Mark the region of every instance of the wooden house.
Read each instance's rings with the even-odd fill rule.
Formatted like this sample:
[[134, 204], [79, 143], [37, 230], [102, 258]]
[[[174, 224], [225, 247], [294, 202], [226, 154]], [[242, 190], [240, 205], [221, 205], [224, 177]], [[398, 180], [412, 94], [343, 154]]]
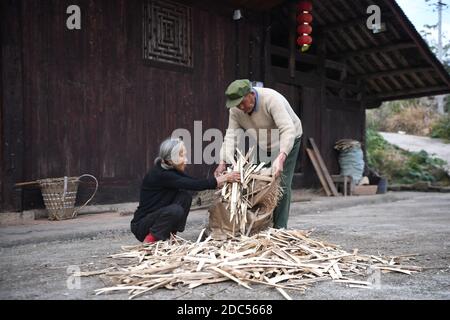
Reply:
[[[294, 183], [296, 187], [307, 187], [318, 183], [315, 172], [305, 153], [305, 143], [309, 137], [314, 137], [330, 173], [338, 173], [338, 164], [333, 145], [338, 139], [349, 138], [365, 141], [365, 109], [378, 107], [384, 101], [450, 93], [450, 77], [394, 0], [313, 0], [313, 45], [303, 54], [297, 45], [297, 1], [269, 0], [178, 1], [142, 0], [1, 0], [0, 5], [1, 28], [0, 81], [0, 211], [22, 210], [42, 206], [39, 190], [31, 188], [14, 188], [14, 183], [52, 177], [74, 176], [89, 172], [99, 179], [100, 187], [94, 203], [109, 203], [138, 200], [141, 179], [153, 163], [160, 141], [177, 128], [193, 129], [194, 121], [202, 121], [203, 128], [218, 128], [224, 132], [228, 121], [224, 92], [230, 82], [238, 78], [247, 78], [277, 90], [286, 96], [302, 121], [304, 134]], [[367, 28], [367, 8], [372, 5], [379, 7], [382, 29]], [[192, 165], [189, 172], [198, 177], [212, 175], [213, 166]], [[71, 18], [79, 12], [80, 28], [71, 28]], [[82, 185], [80, 193], [87, 193], [93, 185]]]

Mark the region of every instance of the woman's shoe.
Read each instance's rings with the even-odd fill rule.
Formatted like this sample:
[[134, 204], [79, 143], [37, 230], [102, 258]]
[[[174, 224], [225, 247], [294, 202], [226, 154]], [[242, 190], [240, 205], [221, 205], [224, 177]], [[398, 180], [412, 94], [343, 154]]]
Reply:
[[144, 243], [152, 243], [157, 241], [157, 240], [150, 232], [145, 238], [143, 242]]

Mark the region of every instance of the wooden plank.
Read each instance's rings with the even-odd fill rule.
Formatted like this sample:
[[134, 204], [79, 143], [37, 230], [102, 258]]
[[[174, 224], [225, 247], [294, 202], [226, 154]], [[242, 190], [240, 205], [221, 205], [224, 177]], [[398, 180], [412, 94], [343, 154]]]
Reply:
[[336, 54], [335, 59], [347, 59], [351, 57], [357, 56], [361, 56], [369, 54], [374, 53], [386, 52], [399, 50], [404, 49], [415, 48], [416, 46], [417, 45], [413, 42], [409, 41], [408, 42], [398, 43], [389, 44], [384, 46], [375, 46], [370, 48], [360, 49], [350, 51], [346, 52], [341, 52]]
[[429, 72], [435, 70], [431, 67], [414, 67], [410, 68], [404, 68], [388, 70], [364, 74], [359, 75], [354, 78], [359, 79], [371, 79], [383, 77], [388, 76], [395, 76], [405, 74], [416, 73]]
[[309, 138], [309, 140], [314, 151], [318, 162], [321, 168], [326, 181], [328, 184], [333, 195], [335, 196], [339, 196], [339, 195], [333, 182], [326, 166], [320, 154], [320, 152], [313, 138]]
[[332, 194], [326, 181], [323, 175], [320, 167], [317, 161], [314, 153], [312, 149], [308, 148], [306, 148], [306, 150], [311, 161], [314, 167], [318, 177], [327, 196], [331, 196]]

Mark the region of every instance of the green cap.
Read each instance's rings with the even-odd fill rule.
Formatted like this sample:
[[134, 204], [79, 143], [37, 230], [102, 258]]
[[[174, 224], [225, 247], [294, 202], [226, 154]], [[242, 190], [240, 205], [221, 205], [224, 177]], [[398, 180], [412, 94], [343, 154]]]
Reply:
[[228, 108], [232, 108], [238, 106], [242, 101], [245, 96], [246, 95], [251, 92], [252, 87], [251, 82], [247, 79], [239, 79], [241, 80], [236, 80], [231, 83], [228, 87], [225, 93], [226, 97], [226, 107]]

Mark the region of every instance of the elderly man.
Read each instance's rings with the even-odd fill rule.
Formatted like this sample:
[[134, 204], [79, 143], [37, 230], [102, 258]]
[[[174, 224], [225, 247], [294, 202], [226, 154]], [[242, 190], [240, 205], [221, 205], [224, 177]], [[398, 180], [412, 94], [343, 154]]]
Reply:
[[[245, 78], [233, 82], [229, 85], [225, 93], [227, 99], [226, 106], [229, 110], [229, 121], [228, 128], [220, 154], [220, 162], [215, 172], [215, 176], [220, 175], [232, 161], [235, 151], [235, 140], [238, 128], [255, 132], [259, 147], [277, 157], [272, 161], [272, 173], [276, 176], [282, 175], [281, 184], [284, 194], [274, 212], [274, 228], [286, 228], [289, 214], [291, 195], [291, 186], [296, 162], [300, 146], [300, 139], [303, 133], [301, 122], [286, 99], [279, 93], [273, 89], [256, 87], [252, 87], [251, 82]], [[266, 131], [264, 135], [261, 130], [279, 129], [279, 143], [273, 143]], [[276, 156], [275, 152], [279, 152]]]

